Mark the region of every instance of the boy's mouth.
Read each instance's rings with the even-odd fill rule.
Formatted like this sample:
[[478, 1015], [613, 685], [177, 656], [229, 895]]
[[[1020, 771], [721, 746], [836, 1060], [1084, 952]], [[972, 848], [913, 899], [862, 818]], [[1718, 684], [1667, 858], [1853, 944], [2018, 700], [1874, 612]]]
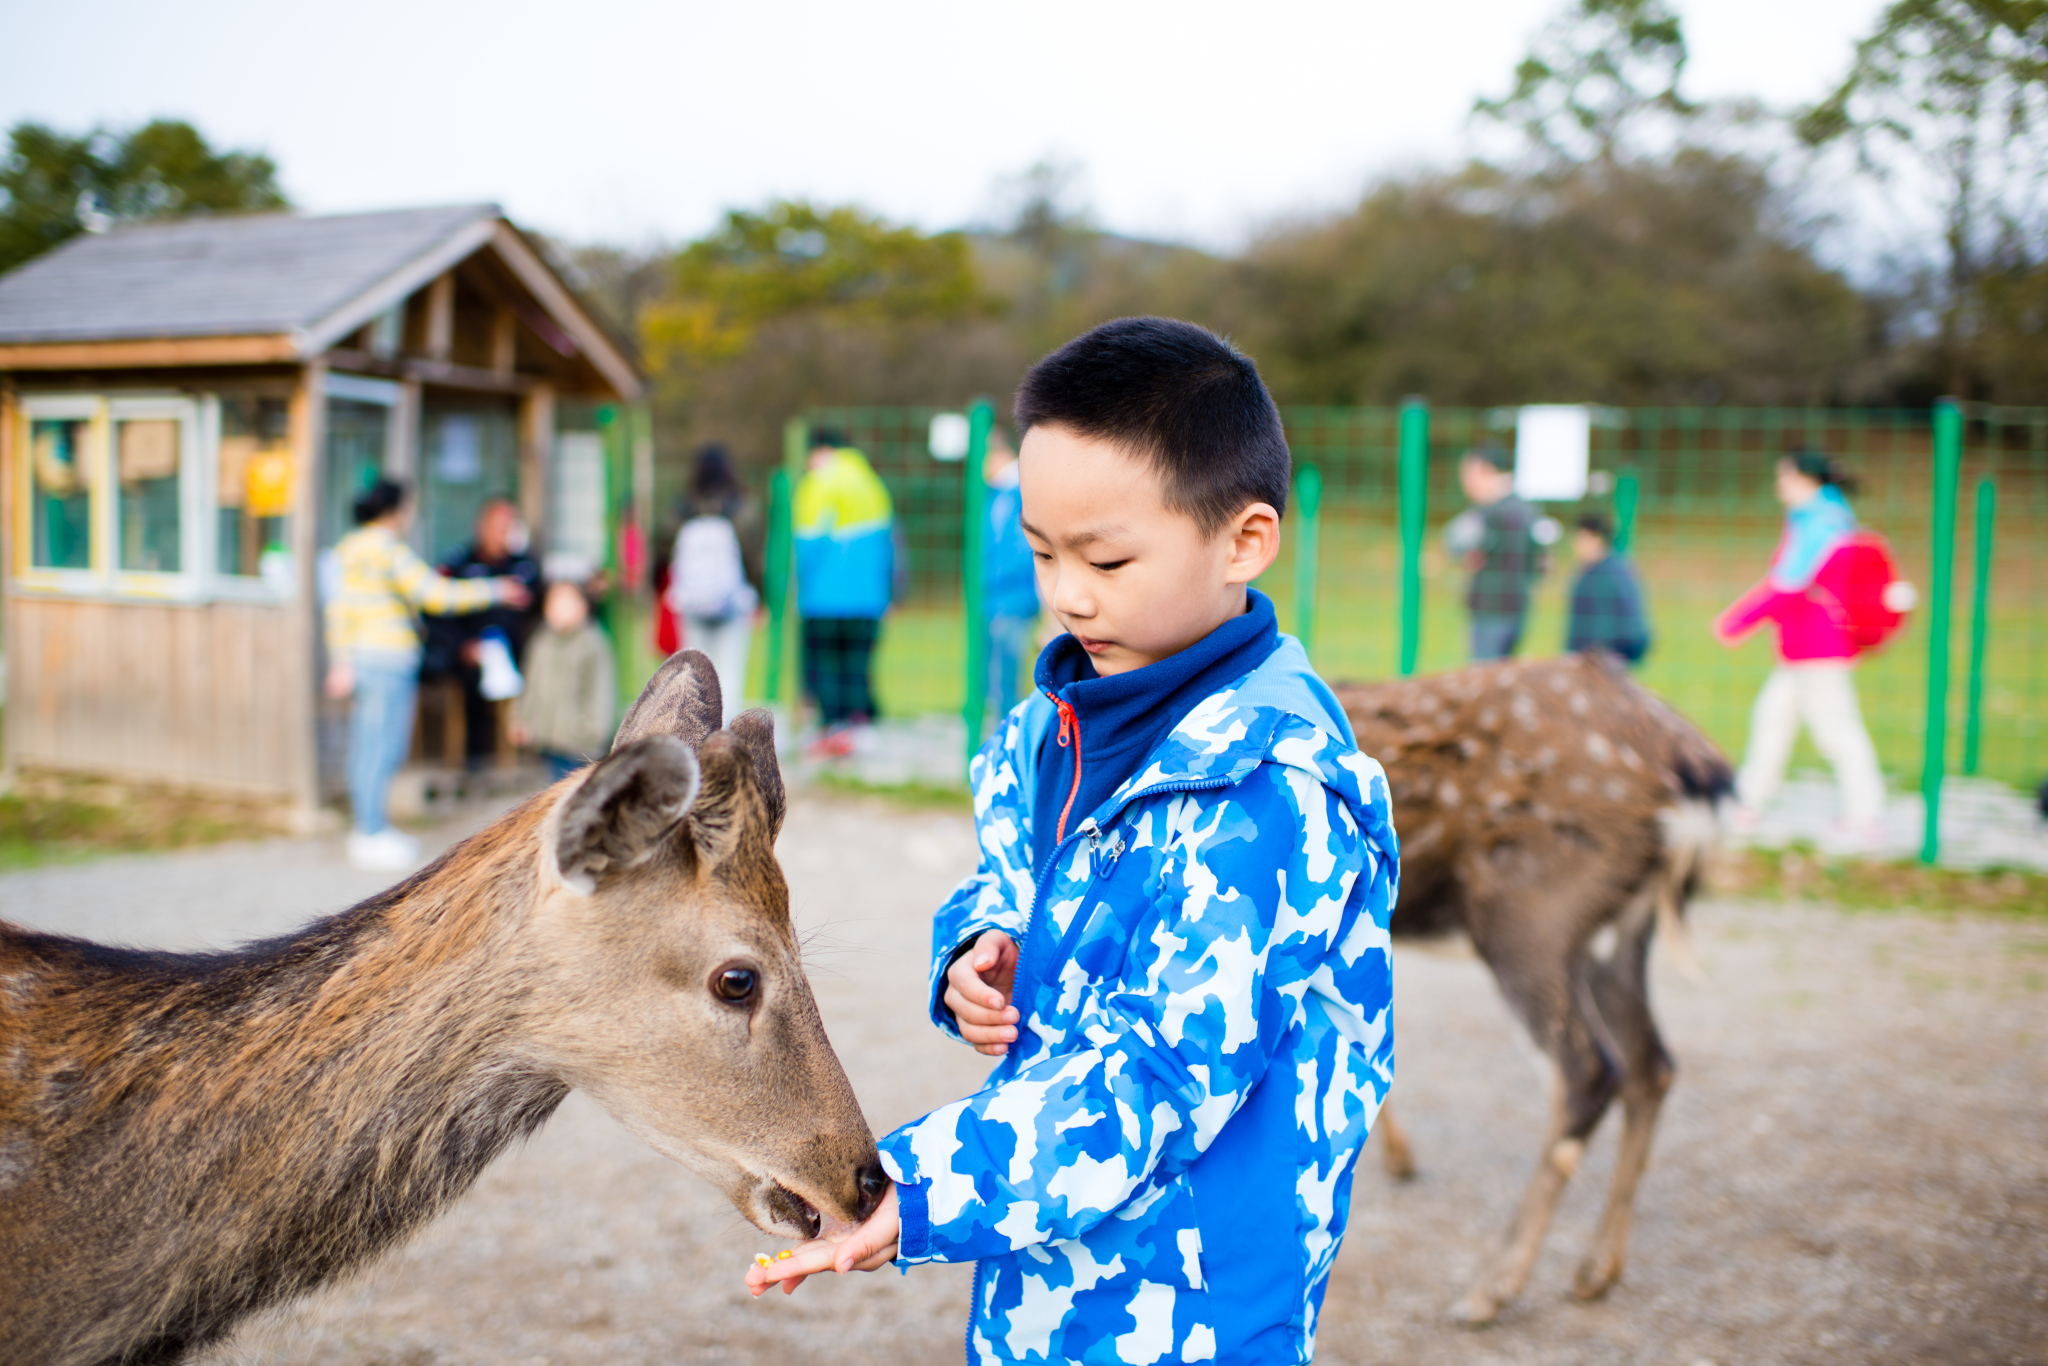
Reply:
[[1077, 633], [1075, 638], [1090, 655], [1100, 655], [1112, 647], [1115, 642], [1080, 635]]

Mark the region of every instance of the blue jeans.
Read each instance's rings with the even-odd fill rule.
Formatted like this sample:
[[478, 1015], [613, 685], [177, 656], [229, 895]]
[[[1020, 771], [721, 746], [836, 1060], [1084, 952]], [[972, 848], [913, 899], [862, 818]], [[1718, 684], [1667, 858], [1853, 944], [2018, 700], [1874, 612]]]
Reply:
[[1517, 650], [1524, 619], [1519, 615], [1474, 614], [1471, 618], [1470, 630], [1471, 656], [1474, 662], [1511, 658]]
[[355, 829], [364, 834], [378, 834], [388, 826], [388, 787], [409, 752], [418, 683], [418, 664], [378, 661], [356, 663], [354, 699], [350, 717], [347, 775]]
[[987, 621], [989, 681], [989, 698], [998, 716], [1004, 715], [1020, 700], [1019, 677], [1022, 662], [1029, 653], [1035, 617], [995, 615]]

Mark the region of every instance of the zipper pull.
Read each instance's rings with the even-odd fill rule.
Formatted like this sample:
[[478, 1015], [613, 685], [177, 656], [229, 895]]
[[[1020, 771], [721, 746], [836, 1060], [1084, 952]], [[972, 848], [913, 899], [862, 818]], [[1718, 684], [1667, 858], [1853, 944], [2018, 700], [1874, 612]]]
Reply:
[[1086, 835], [1092, 850], [1099, 843], [1102, 833], [1095, 819], [1091, 816], [1085, 820], [1077, 829], [1077, 833]]

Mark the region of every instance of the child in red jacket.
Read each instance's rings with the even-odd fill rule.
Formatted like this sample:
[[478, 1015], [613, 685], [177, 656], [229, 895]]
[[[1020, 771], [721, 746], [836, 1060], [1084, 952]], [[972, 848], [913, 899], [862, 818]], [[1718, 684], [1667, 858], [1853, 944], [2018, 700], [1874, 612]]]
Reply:
[[1858, 625], [1842, 605], [1854, 594], [1849, 580], [1861, 572], [1856, 520], [1843, 494], [1852, 481], [1836, 462], [1820, 452], [1804, 450], [1777, 460], [1776, 496], [1788, 508], [1783, 536], [1766, 579], [1728, 608], [1714, 624], [1717, 637], [1731, 646], [1768, 621], [1777, 625], [1779, 664], [1767, 680], [1754, 705], [1748, 748], [1737, 779], [1738, 827], [1751, 827], [1779, 790], [1802, 719], [1834, 769], [1841, 793], [1840, 834], [1845, 844], [1864, 850], [1881, 843], [1884, 788], [1875, 750], [1861, 716], [1852, 673], [1863, 646]]

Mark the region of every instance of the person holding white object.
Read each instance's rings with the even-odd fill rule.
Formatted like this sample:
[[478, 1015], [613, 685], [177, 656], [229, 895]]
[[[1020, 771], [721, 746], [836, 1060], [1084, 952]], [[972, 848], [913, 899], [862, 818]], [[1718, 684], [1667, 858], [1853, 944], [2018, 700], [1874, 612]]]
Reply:
[[[1747, 751], [1737, 779], [1737, 826], [1751, 828], [1780, 789], [1801, 720], [1834, 770], [1841, 794], [1840, 832], [1853, 847], [1871, 849], [1881, 842], [1885, 783], [1861, 713], [1852, 675], [1859, 655], [1898, 626], [1896, 584], [1879, 584], [1876, 607], [1864, 605], [1865, 567], [1883, 543], [1860, 533], [1844, 493], [1854, 482], [1835, 460], [1818, 451], [1802, 450], [1776, 461], [1776, 494], [1787, 509], [1784, 532], [1767, 578], [1725, 611], [1714, 625], [1717, 637], [1731, 646], [1768, 621], [1777, 627], [1778, 663], [1755, 702]], [[1889, 622], [1873, 626], [1867, 617], [1889, 615]], [[1879, 557], [1888, 577], [1888, 552]]]

